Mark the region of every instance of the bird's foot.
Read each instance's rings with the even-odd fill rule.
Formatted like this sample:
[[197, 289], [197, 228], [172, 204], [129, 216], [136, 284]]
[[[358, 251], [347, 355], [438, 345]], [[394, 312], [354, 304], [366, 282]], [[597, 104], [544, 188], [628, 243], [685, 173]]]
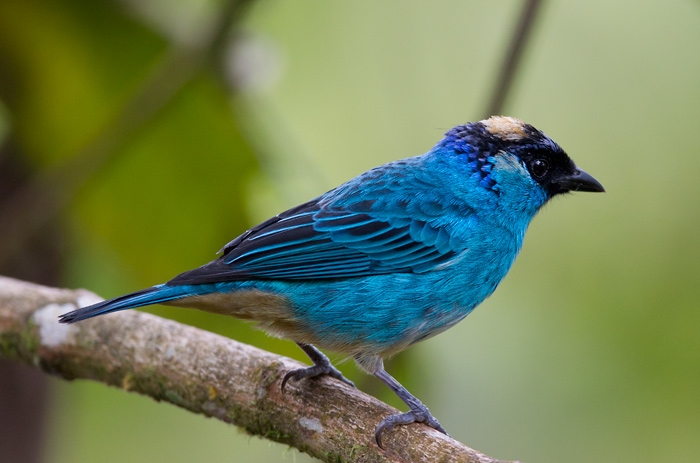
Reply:
[[404, 425], [416, 422], [424, 423], [442, 433], [449, 436], [444, 428], [440, 424], [437, 419], [433, 416], [425, 405], [418, 403], [409, 411], [405, 413], [390, 416], [384, 419], [377, 428], [375, 432], [375, 440], [378, 446], [383, 449], [381, 437], [383, 432], [388, 431], [399, 425]]
[[330, 360], [322, 353], [317, 349], [311, 345], [298, 343], [301, 348], [306, 352], [314, 363], [312, 367], [301, 368], [288, 371], [284, 376], [281, 383], [281, 390], [283, 393], [288, 380], [298, 381], [302, 379], [316, 377], [316, 376], [327, 375], [337, 379], [355, 388], [354, 383], [343, 376], [341, 372], [331, 364]]
[[382, 421], [375, 432], [375, 440], [378, 446], [383, 449], [381, 437], [384, 431], [393, 429], [396, 425], [404, 425], [416, 422], [424, 423], [442, 433], [449, 436], [445, 430], [440, 424], [437, 419], [433, 417], [428, 408], [419, 400], [411, 394], [397, 381], [383, 369], [383, 365], [380, 361], [378, 369], [373, 373], [393, 391], [394, 391], [401, 400], [409, 406], [409, 411], [405, 413], [389, 416]]
[[281, 389], [283, 393], [287, 383], [290, 379], [296, 381], [307, 378], [310, 378], [323, 375], [327, 375], [337, 379], [353, 387], [355, 387], [354, 383], [343, 376], [341, 372], [331, 365], [325, 366], [316, 365], [309, 367], [296, 369], [288, 371], [283, 378], [281, 384]]

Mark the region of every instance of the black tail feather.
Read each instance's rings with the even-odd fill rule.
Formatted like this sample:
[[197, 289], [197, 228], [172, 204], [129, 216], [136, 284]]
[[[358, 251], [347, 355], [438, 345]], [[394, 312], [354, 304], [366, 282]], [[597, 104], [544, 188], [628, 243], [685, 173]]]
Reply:
[[76, 310], [62, 315], [58, 318], [60, 323], [69, 324], [104, 314], [136, 307], [154, 304], [182, 297], [182, 291], [179, 291], [177, 287], [163, 285], [159, 285], [91, 305]]

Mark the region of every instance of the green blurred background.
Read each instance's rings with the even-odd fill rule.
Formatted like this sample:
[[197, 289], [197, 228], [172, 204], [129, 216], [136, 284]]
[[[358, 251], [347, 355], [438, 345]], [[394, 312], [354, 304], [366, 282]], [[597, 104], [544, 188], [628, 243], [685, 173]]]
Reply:
[[[56, 285], [86, 287], [107, 298], [154, 284], [213, 259], [216, 250], [251, 225], [312, 197], [375, 165], [427, 151], [452, 126], [482, 118], [523, 3], [515, 1], [304, 1], [260, 0], [244, 6], [221, 0], [1, 0], [0, 5], [0, 271], [5, 274]], [[695, 461], [700, 453], [700, 239], [700, 154], [698, 150], [700, 91], [700, 2], [687, 0], [597, 2], [544, 2], [503, 112], [531, 123], [559, 142], [579, 165], [604, 183], [606, 195], [575, 194], [553, 201], [533, 222], [520, 257], [499, 290], [459, 326], [396, 357], [389, 370], [426, 404], [456, 439], [493, 457], [531, 462]], [[185, 461], [230, 462], [310, 461], [304, 454], [246, 435], [230, 426], [97, 383], [48, 381], [39, 461], [48, 463]], [[272, 339], [240, 322], [186, 310], [154, 308], [150, 311], [303, 360], [293, 343]], [[340, 367], [365, 390], [398, 407], [404, 408], [386, 389], [348, 362]], [[3, 378], [27, 373], [5, 363], [0, 366]], [[7, 403], [19, 401], [17, 393], [0, 398]], [[26, 422], [41, 416], [39, 411], [22, 417]]]

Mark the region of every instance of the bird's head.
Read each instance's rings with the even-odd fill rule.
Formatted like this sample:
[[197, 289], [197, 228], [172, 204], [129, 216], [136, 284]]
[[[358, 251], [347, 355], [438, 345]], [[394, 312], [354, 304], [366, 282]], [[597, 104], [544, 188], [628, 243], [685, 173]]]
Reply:
[[543, 133], [532, 126], [512, 117], [494, 116], [488, 119], [455, 127], [448, 132], [439, 146], [442, 152], [447, 151], [460, 167], [461, 175], [468, 175], [472, 185], [477, 184], [480, 188], [508, 198], [509, 206], [516, 206], [515, 201], [524, 208], [535, 210], [553, 196], [571, 191], [604, 192], [603, 186], [590, 175], [577, 167], [560, 146]]

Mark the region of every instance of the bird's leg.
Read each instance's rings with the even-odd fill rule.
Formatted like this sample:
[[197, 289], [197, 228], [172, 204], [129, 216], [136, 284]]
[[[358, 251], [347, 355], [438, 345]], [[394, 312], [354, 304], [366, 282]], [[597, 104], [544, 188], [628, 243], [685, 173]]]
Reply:
[[390, 430], [396, 426], [408, 424], [415, 422], [421, 422], [447, 435], [446, 431], [440, 424], [437, 419], [433, 417], [427, 407], [418, 399], [410, 393], [395, 379], [381, 367], [373, 373], [396, 394], [401, 400], [407, 404], [410, 410], [405, 413], [389, 416], [382, 421], [376, 430], [375, 435], [375, 439], [379, 447], [383, 448], [381, 437], [382, 432]]
[[341, 372], [332, 365], [328, 357], [311, 344], [307, 344], [296, 342], [299, 346], [308, 356], [313, 361], [314, 365], [310, 367], [296, 369], [288, 371], [283, 378], [281, 384], [281, 389], [283, 393], [288, 379], [296, 381], [306, 378], [315, 377], [321, 375], [328, 375], [337, 379], [355, 388], [354, 383], [343, 376]]

